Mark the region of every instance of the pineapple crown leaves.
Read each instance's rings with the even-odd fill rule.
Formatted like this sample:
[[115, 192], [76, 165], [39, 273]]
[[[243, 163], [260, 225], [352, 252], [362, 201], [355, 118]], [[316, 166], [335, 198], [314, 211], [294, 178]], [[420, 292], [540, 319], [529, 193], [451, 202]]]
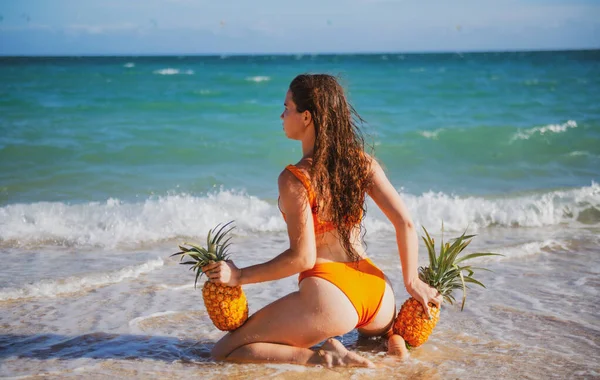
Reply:
[[[436, 254], [435, 247], [435, 241], [429, 234], [427, 230], [423, 227], [425, 234], [422, 238], [428, 251], [430, 265], [427, 267], [419, 267], [419, 278], [433, 287], [437, 289], [446, 301], [451, 304], [456, 301], [451, 292], [455, 289], [461, 289], [463, 293], [461, 312], [465, 306], [467, 284], [475, 284], [485, 288], [484, 285], [473, 277], [475, 269], [482, 270], [488, 269], [466, 265], [458, 265], [466, 260], [484, 256], [502, 256], [501, 254], [485, 252], [472, 253], [459, 257], [459, 255], [470, 243], [475, 235], [467, 235], [465, 230], [461, 236], [452, 239], [448, 242], [444, 243], [443, 236], [443, 222], [442, 225], [442, 240], [440, 245], [439, 254]], [[466, 271], [466, 275], [462, 273]]]
[[[232, 225], [229, 229], [225, 229], [235, 221], [231, 221], [223, 225], [220, 223], [208, 232], [207, 239], [207, 244], [206, 248], [192, 243], [183, 243], [183, 245], [179, 245], [180, 251], [169, 256], [175, 256], [180, 255], [180, 264], [192, 266], [188, 269], [195, 271], [196, 274], [194, 286], [196, 287], [199, 277], [203, 275], [201, 268], [212, 262], [223, 261], [229, 259], [228, 249], [231, 245], [231, 236], [223, 240], [225, 236], [236, 227]], [[188, 255], [192, 260], [190, 261], [183, 261], [184, 256]]]

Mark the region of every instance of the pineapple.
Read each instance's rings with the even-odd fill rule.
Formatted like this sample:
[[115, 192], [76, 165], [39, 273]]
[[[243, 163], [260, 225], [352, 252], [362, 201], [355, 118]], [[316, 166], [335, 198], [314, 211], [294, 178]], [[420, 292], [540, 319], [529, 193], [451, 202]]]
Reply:
[[[499, 255], [494, 253], [473, 253], [458, 258], [459, 254], [467, 247], [475, 235], [465, 235], [466, 231], [451, 244], [443, 242], [443, 235], [439, 255], [436, 256], [434, 241], [423, 226], [426, 237], [422, 237], [428, 250], [430, 265], [426, 267], [419, 267], [419, 278], [439, 291], [445, 301], [451, 304], [456, 300], [451, 293], [453, 289], [462, 289], [463, 293], [461, 311], [463, 310], [466, 299], [466, 283], [471, 283], [486, 287], [481, 283], [473, 278], [473, 269], [485, 269], [458, 265], [465, 260], [483, 256]], [[411, 296], [401, 307], [393, 326], [394, 333], [403, 337], [408, 347], [416, 347], [425, 343], [439, 320], [440, 309], [431, 303], [428, 306], [432, 320], [427, 319], [426, 314], [421, 303]], [[463, 275], [463, 271], [467, 271], [468, 275]]]
[[[246, 297], [241, 286], [230, 287], [226, 285], [205, 281], [202, 291], [203, 299], [208, 313], [212, 321], [217, 328], [223, 331], [232, 331], [244, 324], [248, 317], [248, 305]], [[230, 245], [230, 237], [223, 241], [222, 240], [235, 226], [227, 230], [224, 229], [234, 221], [230, 221], [224, 225], [219, 224], [208, 233], [206, 248], [190, 243], [185, 243], [179, 247], [182, 251], [172, 254], [171, 256], [181, 255], [181, 261], [186, 254], [194, 261], [186, 261], [180, 263], [186, 265], [191, 265], [190, 270], [196, 271], [195, 284], [196, 287], [198, 279], [203, 273], [201, 268], [212, 262], [222, 261], [227, 260], [229, 256], [227, 250]], [[190, 248], [184, 246], [186, 245], [190, 246]]]

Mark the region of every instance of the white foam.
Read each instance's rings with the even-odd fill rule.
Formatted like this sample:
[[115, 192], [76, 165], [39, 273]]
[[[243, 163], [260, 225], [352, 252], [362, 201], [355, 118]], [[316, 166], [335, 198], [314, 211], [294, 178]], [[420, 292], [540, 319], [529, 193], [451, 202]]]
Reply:
[[193, 75], [195, 71], [191, 70], [182, 70], [171, 68], [167, 68], [163, 69], [153, 71], [154, 74], [163, 75]]
[[442, 193], [428, 192], [418, 196], [407, 194], [402, 195], [408, 207], [415, 219], [422, 225], [430, 226], [438, 225], [442, 219], [447, 230], [454, 231], [461, 231], [467, 226], [476, 229], [497, 225], [507, 227], [537, 227], [576, 222], [579, 213], [591, 207], [600, 208], [600, 186], [595, 183], [588, 187], [512, 197], [490, 199], [479, 197], [461, 197]]
[[437, 139], [440, 132], [444, 131], [444, 129], [442, 128], [431, 131], [419, 131], [418, 133], [422, 136], [429, 139]]
[[492, 249], [493, 252], [502, 254], [505, 257], [481, 257], [477, 258], [478, 262], [483, 262], [491, 260], [498, 260], [537, 255], [545, 251], [556, 251], [558, 250], [567, 251], [568, 249], [565, 242], [561, 240], [549, 239], [547, 240], [530, 242], [513, 246], [496, 248]]
[[150, 272], [162, 266], [164, 260], [157, 258], [138, 265], [126, 267], [112, 272], [97, 273], [52, 280], [44, 280], [26, 285], [20, 288], [6, 288], [0, 290], [0, 301], [28, 298], [41, 297], [50, 297], [83, 291], [88, 291], [92, 289], [120, 282], [126, 279], [137, 278], [142, 274]]
[[285, 225], [276, 206], [247, 194], [223, 190], [200, 197], [184, 194], [150, 198], [140, 203], [128, 203], [115, 199], [109, 199], [105, 202], [96, 202], [72, 205], [55, 202], [42, 202], [30, 204], [15, 204], [0, 208], [0, 243], [7, 242], [12, 246], [58, 245], [103, 247], [108, 248], [136, 246], [143, 243], [151, 243], [168, 239], [203, 236], [208, 230], [218, 223], [236, 219], [237, 233], [256, 232], [283, 231]]
[[289, 375], [290, 372], [303, 373], [320, 371], [321, 369], [317, 367], [316, 368], [312, 367], [308, 367], [303, 365], [291, 364], [287, 364], [282, 363], [278, 364], [265, 364], [263, 367], [273, 369], [277, 371], [269, 375], [270, 378], [278, 378], [287, 374]]
[[179, 313], [178, 311], [165, 311], [163, 312], [158, 312], [145, 316], [135, 318], [129, 321], [129, 323], [128, 323], [130, 327], [135, 327], [141, 322], [147, 319], [164, 316], [171, 315]]
[[529, 139], [532, 135], [538, 134], [543, 135], [547, 133], [563, 133], [569, 129], [577, 127], [577, 122], [570, 120], [565, 123], [561, 124], [552, 124], [541, 127], [537, 127], [517, 132], [512, 136], [511, 141], [518, 140], [525, 140]]
[[191, 284], [179, 285], [171, 285], [163, 284], [159, 285], [161, 288], [171, 290], [177, 290], [192, 289], [195, 287], [193, 283], [189, 283]]
[[587, 151], [574, 151], [569, 153], [568, 152], [568, 156], [576, 157], [578, 156], [593, 157], [597, 157], [594, 155]]
[[249, 77], [246, 77], [246, 80], [258, 83], [268, 81], [270, 81], [271, 78], [267, 76], [253, 76]]
[[126, 63], [122, 66], [126, 68], [131, 68], [135, 67], [135, 63], [131, 62], [127, 62], [129, 63]]
[[[260, 233], [284, 233], [286, 227], [275, 202], [268, 202], [242, 192], [221, 190], [201, 197], [184, 194], [155, 197], [136, 203], [128, 203], [117, 199], [73, 205], [55, 202], [42, 202], [30, 204], [16, 204], [0, 207], [0, 245], [15, 247], [27, 247], [44, 245], [63, 246], [90, 246], [99, 248], [132, 247], [167, 240], [202, 236], [218, 223], [235, 219], [237, 227], [235, 233], [241, 235]], [[443, 219], [447, 231], [462, 231], [468, 226], [471, 231], [492, 226], [513, 227], [537, 227], [570, 223], [576, 224], [580, 213], [593, 207], [600, 210], [600, 186], [593, 182], [591, 186], [573, 189], [500, 198], [464, 197], [438, 192], [429, 192], [419, 195], [401, 193], [415, 222], [426, 227], [439, 225]], [[368, 233], [386, 232], [392, 229], [391, 225], [370, 199], [365, 224]]]

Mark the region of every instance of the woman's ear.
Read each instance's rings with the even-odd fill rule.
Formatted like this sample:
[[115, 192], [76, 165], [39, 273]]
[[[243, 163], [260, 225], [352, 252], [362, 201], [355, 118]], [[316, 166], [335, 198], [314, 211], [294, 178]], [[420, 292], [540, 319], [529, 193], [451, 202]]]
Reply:
[[303, 113], [303, 119], [305, 127], [309, 126], [312, 122], [312, 117], [311, 113], [307, 110], [306, 109]]

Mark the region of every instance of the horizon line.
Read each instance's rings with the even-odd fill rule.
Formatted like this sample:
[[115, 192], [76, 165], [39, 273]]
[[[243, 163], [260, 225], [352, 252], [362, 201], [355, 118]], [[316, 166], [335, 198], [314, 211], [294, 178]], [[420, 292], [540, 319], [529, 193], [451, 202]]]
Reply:
[[97, 58], [140, 57], [237, 57], [260, 56], [320, 56], [343, 55], [397, 55], [404, 54], [408, 55], [427, 54], [474, 54], [497, 53], [514, 53], [537, 52], [555, 52], [596, 51], [600, 50], [600, 46], [596, 47], [566, 48], [512, 49], [484, 49], [462, 50], [424, 50], [420, 51], [416, 50], [412, 51], [358, 51], [354, 52], [350, 51], [334, 52], [275, 52], [231, 53], [158, 53], [124, 54], [115, 53], [99, 54], [92, 53], [78, 54], [69, 54], [43, 55], [34, 54], [14, 55], [4, 54], [0, 53], [0, 58], [65, 58], [82, 57]]

